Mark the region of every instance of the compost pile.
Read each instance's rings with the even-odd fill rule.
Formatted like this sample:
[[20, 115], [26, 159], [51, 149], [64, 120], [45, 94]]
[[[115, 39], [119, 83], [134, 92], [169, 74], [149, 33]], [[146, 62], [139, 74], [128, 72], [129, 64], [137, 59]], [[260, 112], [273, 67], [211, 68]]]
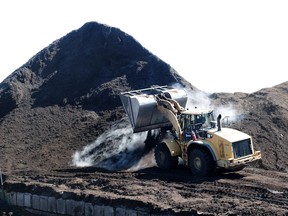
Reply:
[[[64, 185], [67, 191], [74, 191], [79, 188], [84, 192], [91, 193], [115, 204], [120, 202], [129, 205], [145, 206], [152, 211], [167, 212], [171, 214], [201, 213], [214, 214], [254, 214], [288, 213], [288, 144], [288, 82], [269, 88], [260, 90], [251, 94], [241, 93], [216, 93], [209, 95], [197, 89], [197, 83], [190, 84], [177, 73], [173, 68], [151, 53], [132, 37], [118, 29], [94, 22], [90, 22], [54, 42], [31, 58], [28, 62], [14, 72], [0, 84], [0, 167], [4, 172], [8, 182], [20, 182], [27, 185], [33, 184], [38, 186], [52, 184], [55, 191]], [[200, 179], [190, 174], [188, 170], [181, 167], [173, 172], [161, 171], [156, 168], [153, 156], [153, 135], [148, 137], [146, 133], [133, 134], [120, 100], [119, 93], [135, 89], [147, 88], [155, 85], [176, 85], [189, 91], [192, 99], [191, 103], [199, 106], [203, 101], [213, 107], [220, 107], [224, 110], [233, 110], [236, 114], [236, 118], [230, 121], [230, 126], [253, 135], [255, 147], [262, 151], [263, 161], [238, 173], [226, 174], [218, 174], [213, 177]]]

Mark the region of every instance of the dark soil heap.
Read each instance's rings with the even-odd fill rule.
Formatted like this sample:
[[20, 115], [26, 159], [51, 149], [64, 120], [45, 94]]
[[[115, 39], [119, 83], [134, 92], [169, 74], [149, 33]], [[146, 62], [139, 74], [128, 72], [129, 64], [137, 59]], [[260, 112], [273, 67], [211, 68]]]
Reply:
[[[131, 209], [144, 208], [150, 215], [195, 215], [288, 215], [288, 186], [287, 182], [288, 158], [288, 82], [250, 94], [240, 93], [214, 93], [208, 97], [179, 76], [171, 67], [148, 51], [130, 36], [115, 28], [91, 22], [59, 39], [37, 54], [0, 84], [0, 168], [4, 173], [5, 190], [60, 196], [65, 195], [65, 199], [83, 200], [98, 204]], [[150, 145], [144, 145], [153, 143], [153, 136], [140, 136], [142, 144], [134, 148], [125, 147], [117, 148], [126, 143], [140, 142], [138, 135], [126, 133], [128, 122], [118, 94], [133, 89], [147, 88], [153, 85], [168, 85], [176, 83], [190, 90], [201, 98], [191, 101], [193, 105], [202, 100], [207, 100], [216, 107], [230, 107], [237, 111], [238, 121], [230, 122], [231, 126], [252, 135], [255, 147], [261, 150], [263, 159], [258, 165], [261, 169], [249, 167], [235, 173], [221, 173], [211, 177], [202, 177], [189, 175], [189, 170], [180, 166], [175, 170], [163, 171], [154, 167], [143, 169], [145, 163], [154, 160]], [[71, 167], [73, 154], [79, 151], [97, 160], [108, 153], [109, 157], [104, 158], [98, 167]], [[8, 211], [12, 208], [0, 203], [1, 211]], [[83, 146], [94, 148], [86, 152]], [[131, 172], [113, 172], [117, 170], [127, 170]]]
[[126, 115], [121, 104], [119, 93], [133, 89], [146, 88], [152, 85], [168, 85], [177, 83], [190, 88], [194, 88], [178, 74], [174, 69], [151, 53], [132, 37], [118, 29], [97, 23], [91, 22], [57, 40], [34, 56], [25, 64], [13, 73], [0, 84], [0, 149], [1, 155], [0, 160], [1, 168], [5, 171], [38, 170], [49, 170], [69, 166], [73, 153], [97, 138], [99, 134], [106, 130], [112, 123]]
[[[0, 84], [0, 168], [6, 172], [22, 173], [20, 171], [44, 171], [66, 167], [70, 165], [74, 153], [93, 141], [103, 132], [110, 128], [112, 124], [126, 115], [120, 102], [119, 93], [133, 89], [147, 88], [153, 85], [168, 85], [176, 83], [195, 91], [199, 91], [185, 80], [172, 68], [147, 50], [138, 42], [130, 36], [118, 29], [93, 22], [91, 22], [57, 40], [37, 54]], [[210, 98], [215, 105], [233, 105], [243, 117], [241, 121], [233, 124], [233, 126], [253, 136], [256, 147], [262, 151], [263, 159], [262, 167], [269, 169], [287, 170], [288, 166], [288, 102], [288, 82], [271, 88], [263, 89], [252, 94], [238, 93], [231, 94], [225, 93], [211, 94]]]

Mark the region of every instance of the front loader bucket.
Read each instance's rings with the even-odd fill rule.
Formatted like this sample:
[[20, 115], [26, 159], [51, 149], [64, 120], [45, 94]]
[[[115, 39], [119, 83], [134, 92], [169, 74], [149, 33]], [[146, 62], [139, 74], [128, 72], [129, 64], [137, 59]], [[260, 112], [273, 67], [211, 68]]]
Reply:
[[175, 100], [183, 107], [185, 107], [187, 102], [187, 95], [185, 91], [180, 89], [176, 89], [165, 86], [158, 87], [154, 87], [145, 89], [137, 90], [126, 92], [120, 94], [120, 98], [131, 123], [134, 133], [165, 127], [172, 126], [171, 124], [157, 108], [157, 104], [154, 96], [160, 94], [164, 94], [165, 96]]

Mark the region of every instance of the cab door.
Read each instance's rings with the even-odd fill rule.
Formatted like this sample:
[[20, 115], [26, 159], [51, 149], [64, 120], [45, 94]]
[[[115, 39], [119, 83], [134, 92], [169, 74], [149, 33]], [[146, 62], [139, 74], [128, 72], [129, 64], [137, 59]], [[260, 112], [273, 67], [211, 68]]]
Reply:
[[183, 124], [182, 130], [184, 131], [184, 141], [186, 142], [190, 141], [193, 137], [192, 131], [193, 129], [192, 125], [193, 126], [191, 119], [191, 115], [182, 115], [182, 119], [183, 118], [181, 123]]

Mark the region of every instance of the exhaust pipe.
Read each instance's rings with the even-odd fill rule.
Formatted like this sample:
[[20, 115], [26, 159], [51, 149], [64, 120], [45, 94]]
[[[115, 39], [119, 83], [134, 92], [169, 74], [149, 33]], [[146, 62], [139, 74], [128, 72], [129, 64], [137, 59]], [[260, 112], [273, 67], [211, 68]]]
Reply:
[[222, 117], [220, 113], [217, 118], [217, 123], [218, 131], [221, 131], [221, 117]]

